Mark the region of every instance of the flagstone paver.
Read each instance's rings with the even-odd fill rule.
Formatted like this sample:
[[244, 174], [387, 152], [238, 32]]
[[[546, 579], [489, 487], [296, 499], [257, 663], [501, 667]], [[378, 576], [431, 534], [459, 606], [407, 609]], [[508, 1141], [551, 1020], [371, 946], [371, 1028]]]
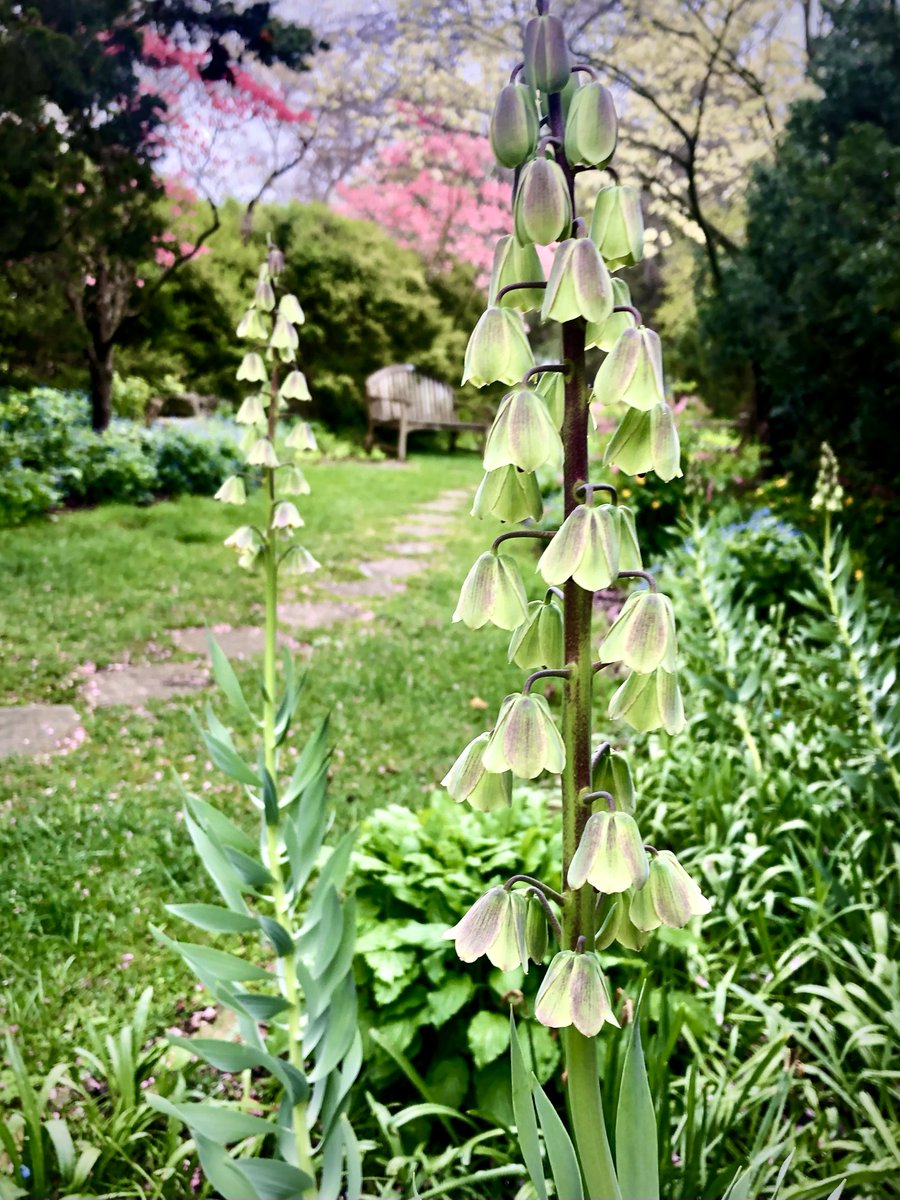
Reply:
[[403, 593], [406, 589], [406, 584], [381, 576], [377, 576], [350, 581], [324, 582], [323, 586], [330, 592], [338, 596], [353, 597], [383, 597]]
[[32, 757], [65, 752], [74, 748], [84, 740], [84, 734], [79, 715], [71, 705], [49, 705], [31, 704], [0, 709], [0, 758], [15, 755], [23, 755]]
[[393, 526], [393, 533], [408, 537], [425, 539], [452, 535], [454, 527], [447, 525], [427, 525], [419, 523], [410, 523]]
[[424, 570], [425, 564], [420, 561], [407, 558], [387, 558], [382, 560], [360, 563], [358, 568], [365, 574], [371, 576], [386, 576], [390, 578], [402, 578], [419, 573]]
[[[248, 659], [262, 654], [264, 650], [264, 632], [262, 626], [213, 626], [212, 632], [219, 646], [229, 658], [240, 660]], [[205, 627], [189, 627], [170, 631], [173, 640], [179, 649], [206, 658], [208, 654], [207, 631]], [[281, 633], [278, 640], [295, 652], [307, 651], [309, 646]]]
[[460, 509], [463, 502], [458, 496], [444, 494], [431, 501], [424, 503], [419, 506], [418, 511], [422, 513], [435, 514], [456, 514]]
[[412, 556], [432, 554], [440, 551], [441, 547], [437, 544], [424, 541], [411, 541], [388, 544], [385, 548], [389, 553], [404, 556]]
[[326, 628], [337, 623], [353, 619], [370, 620], [374, 617], [373, 613], [364, 611], [357, 606], [339, 601], [321, 600], [311, 600], [283, 604], [279, 606], [279, 619], [289, 625], [298, 628], [309, 629]]
[[82, 696], [92, 708], [124, 705], [135, 708], [140, 707], [146, 700], [170, 697], [202, 689], [209, 682], [209, 670], [201, 664], [164, 662], [133, 666], [129, 665], [116, 666], [90, 675], [81, 689]]

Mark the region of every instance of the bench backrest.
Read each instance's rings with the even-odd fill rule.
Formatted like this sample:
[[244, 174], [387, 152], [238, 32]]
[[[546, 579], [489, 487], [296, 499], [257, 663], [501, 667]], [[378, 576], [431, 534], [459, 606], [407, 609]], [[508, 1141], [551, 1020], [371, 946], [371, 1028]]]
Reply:
[[366, 384], [367, 401], [372, 418], [377, 421], [399, 421], [405, 407], [408, 421], [421, 422], [452, 422], [455, 418], [453, 389], [444, 383], [418, 373], [411, 364], [395, 364], [380, 369], [368, 377]]

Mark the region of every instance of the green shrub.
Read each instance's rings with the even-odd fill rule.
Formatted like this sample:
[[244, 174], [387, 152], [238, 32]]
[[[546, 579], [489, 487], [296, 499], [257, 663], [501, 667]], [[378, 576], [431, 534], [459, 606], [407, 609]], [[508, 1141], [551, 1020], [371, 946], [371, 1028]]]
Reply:
[[155, 491], [168, 498], [184, 494], [212, 495], [225, 477], [236, 472], [241, 465], [233, 426], [223, 421], [215, 421], [196, 428], [183, 428], [173, 425], [158, 425], [151, 430], [150, 440], [155, 455], [156, 473]]

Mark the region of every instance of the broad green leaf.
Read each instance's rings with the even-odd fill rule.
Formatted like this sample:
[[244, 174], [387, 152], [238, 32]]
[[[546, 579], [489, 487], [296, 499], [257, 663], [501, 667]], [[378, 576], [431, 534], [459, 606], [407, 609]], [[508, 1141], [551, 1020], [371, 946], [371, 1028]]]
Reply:
[[530, 1077], [525, 1064], [512, 1010], [510, 1016], [510, 1031], [512, 1099], [519, 1148], [539, 1200], [547, 1200], [547, 1193]]
[[260, 1200], [297, 1200], [306, 1193], [315, 1188], [315, 1181], [304, 1172], [285, 1162], [259, 1158], [241, 1158], [233, 1160], [234, 1166], [253, 1187]]
[[237, 677], [229, 660], [219, 645], [211, 631], [207, 629], [207, 639], [213, 675], [216, 682], [228, 700], [236, 716], [253, 720], [252, 714], [247, 704]]
[[176, 1117], [185, 1123], [191, 1130], [221, 1146], [239, 1141], [247, 1137], [264, 1136], [275, 1132], [275, 1127], [270, 1121], [222, 1106], [209, 1103], [175, 1103], [157, 1094], [149, 1093], [145, 1098], [150, 1107], [166, 1115]]
[[468, 1043], [476, 1068], [481, 1068], [497, 1059], [508, 1048], [510, 1035], [510, 1026], [506, 1019], [500, 1014], [482, 1010], [473, 1017], [469, 1024], [467, 1034]]
[[236, 912], [230, 909], [215, 905], [196, 903], [198, 904], [166, 905], [166, 910], [173, 915], [188, 921], [197, 927], [209, 932], [247, 932], [258, 931], [259, 926], [256, 918], [248, 914]]
[[641, 1003], [639, 999], [630, 1029], [624, 1061], [616, 1115], [616, 1170], [622, 1194], [630, 1200], [659, 1200], [659, 1187], [657, 1126], [640, 1038], [640, 1013]]
[[545, 1142], [558, 1200], [583, 1200], [585, 1193], [575, 1149], [562, 1121], [534, 1076], [531, 1082], [538, 1119]]
[[188, 1038], [170, 1035], [168, 1039], [172, 1044], [182, 1047], [219, 1070], [228, 1073], [238, 1073], [247, 1069], [264, 1068], [280, 1082], [290, 1094], [292, 1105], [305, 1100], [310, 1092], [304, 1076], [289, 1062], [241, 1043], [207, 1038]]
[[[213, 1188], [226, 1200], [261, 1200], [259, 1194], [252, 1186], [250, 1182], [237, 1168], [225, 1149], [214, 1141], [194, 1131], [193, 1136], [204, 1175]], [[153, 1098], [148, 1096], [148, 1102]]]
[[347, 975], [334, 993], [333, 1000], [327, 1011], [328, 1017], [328, 1027], [317, 1054], [314, 1068], [309, 1075], [310, 1082], [314, 1082], [328, 1075], [338, 1064], [351, 1047], [357, 1030], [357, 999], [352, 975]]
[[462, 1008], [471, 997], [475, 987], [469, 974], [462, 975], [452, 976], [435, 991], [429, 991], [427, 998], [427, 1007], [431, 1025], [439, 1028]]

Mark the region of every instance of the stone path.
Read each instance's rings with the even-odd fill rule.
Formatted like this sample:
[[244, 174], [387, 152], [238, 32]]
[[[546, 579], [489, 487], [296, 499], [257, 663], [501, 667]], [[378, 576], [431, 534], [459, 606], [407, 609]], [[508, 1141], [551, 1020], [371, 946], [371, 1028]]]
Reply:
[[[468, 489], [451, 489], [411, 511], [390, 532], [395, 539], [384, 548], [391, 557], [357, 563], [361, 578], [347, 581], [316, 580], [315, 587], [337, 599], [313, 598], [286, 602], [279, 607], [279, 620], [293, 631], [327, 629], [345, 621], [374, 621], [375, 612], [351, 601], [361, 599], [376, 600], [405, 592], [407, 579], [426, 570], [426, 556], [440, 552], [439, 538], [453, 533], [455, 515], [460, 515], [471, 498]], [[80, 692], [89, 709], [120, 705], [140, 709], [147, 700], [170, 697], [203, 689], [209, 682], [207, 630], [204, 626], [169, 631], [176, 649], [195, 656], [193, 662], [155, 662], [141, 665], [117, 664], [98, 671], [89, 664], [81, 669], [85, 679]], [[0, 758], [15, 754], [35, 756], [65, 752], [80, 744], [85, 736], [78, 713], [71, 705], [26, 705], [0, 709]], [[211, 630], [228, 658], [244, 661], [262, 654], [264, 637], [261, 627], [218, 625]], [[300, 654], [309, 653], [310, 646], [281, 631], [278, 640]]]

